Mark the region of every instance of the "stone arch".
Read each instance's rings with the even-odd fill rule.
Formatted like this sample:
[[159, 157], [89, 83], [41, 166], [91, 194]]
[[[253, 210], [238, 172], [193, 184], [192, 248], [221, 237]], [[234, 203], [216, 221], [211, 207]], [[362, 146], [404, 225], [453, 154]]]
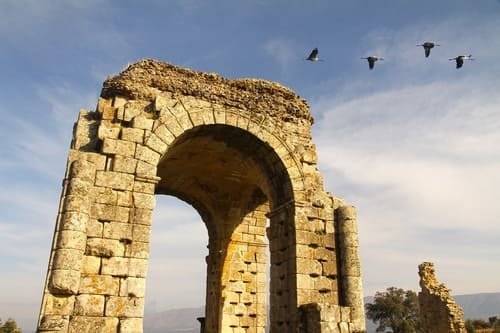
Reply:
[[[206, 224], [209, 235], [209, 255], [207, 259], [207, 298], [206, 302], [208, 310], [205, 323], [207, 331], [217, 331], [218, 327], [229, 329], [232, 326], [260, 327], [264, 328], [266, 324], [266, 311], [258, 311], [258, 307], [266, 308], [267, 289], [266, 285], [267, 247], [265, 234], [267, 221], [266, 215], [275, 208], [286, 205], [293, 201], [293, 192], [287, 169], [272, 148], [249, 133], [237, 127], [226, 125], [202, 125], [186, 131], [173, 142], [159, 163], [158, 174], [162, 180], [157, 184], [156, 192], [174, 195], [196, 207]], [[276, 216], [270, 218], [272, 226], [276, 222]], [[293, 223], [293, 219], [289, 219], [280, 223]], [[203, 170], [211, 170], [209, 175]]]
[[61, 199], [38, 327], [38, 331], [67, 332], [141, 332], [152, 217], [156, 194], [175, 195], [195, 207], [206, 224], [209, 234], [209, 254], [207, 258], [207, 305], [206, 332], [264, 332], [266, 324], [265, 253], [265, 235], [269, 241], [271, 260], [270, 294], [271, 302], [270, 332], [331, 332], [341, 329], [354, 332], [364, 330], [361, 277], [354, 209], [325, 191], [310, 133], [312, 121], [306, 102], [290, 90], [277, 84], [258, 80], [228, 80], [211, 73], [199, 73], [151, 60], [145, 60], [131, 66], [119, 75], [106, 80], [95, 112], [82, 110], [75, 127]]

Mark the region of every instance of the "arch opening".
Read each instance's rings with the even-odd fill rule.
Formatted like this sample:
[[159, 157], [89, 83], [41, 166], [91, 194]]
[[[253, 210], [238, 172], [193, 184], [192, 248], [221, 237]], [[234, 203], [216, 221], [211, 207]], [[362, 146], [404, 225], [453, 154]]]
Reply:
[[[286, 267], [277, 268], [280, 272], [273, 272], [272, 262], [282, 263], [278, 257], [286, 250], [286, 241], [271, 247], [271, 260], [267, 257], [272, 239], [287, 236], [287, 231], [280, 236], [270, 230], [286, 230], [284, 214], [276, 214], [275, 209], [291, 201], [293, 193], [286, 169], [272, 148], [249, 133], [238, 128], [224, 125], [199, 126], [187, 131], [176, 139], [158, 164], [158, 175], [161, 179], [156, 188], [156, 194], [166, 194], [175, 196], [193, 206], [199, 213], [208, 230], [208, 255], [206, 259], [206, 270], [205, 331], [216, 332], [228, 328], [257, 328], [263, 331], [268, 325], [267, 311], [269, 298], [272, 306], [285, 296], [284, 289], [289, 287], [283, 271]], [[267, 282], [268, 266], [271, 262], [270, 287]], [[279, 279], [280, 283], [273, 283], [273, 276]]]
[[173, 196], [156, 195], [156, 206], [153, 212], [153, 217], [148, 274], [145, 297], [144, 332], [158, 331], [158, 327], [167, 327], [174, 330], [199, 331], [199, 323], [196, 318], [204, 316], [204, 292], [206, 287], [205, 270], [205, 258], [207, 251], [208, 236], [205, 225], [200, 222], [201, 218], [193, 207]]

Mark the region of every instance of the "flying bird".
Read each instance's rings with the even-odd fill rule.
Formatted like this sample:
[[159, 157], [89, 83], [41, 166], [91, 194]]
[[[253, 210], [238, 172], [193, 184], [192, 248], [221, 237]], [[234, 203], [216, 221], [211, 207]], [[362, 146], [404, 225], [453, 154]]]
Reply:
[[319, 61], [323, 61], [323, 59], [320, 59], [318, 56], [318, 48], [314, 48], [311, 52], [309, 56], [304, 60], [306, 60], [314, 62]]
[[454, 58], [449, 59], [451, 62], [451, 60], [455, 60], [456, 62], [456, 68], [458, 69], [462, 67], [464, 62], [464, 60], [475, 60], [473, 59], [471, 54], [467, 55], [464, 55], [458, 56]]
[[375, 62], [379, 60], [384, 60], [384, 58], [373, 56], [368, 56], [370, 57], [365, 57], [360, 59], [367, 59], [369, 65], [369, 69], [372, 70], [374, 67]]
[[440, 46], [441, 45], [433, 42], [425, 42], [422, 44], [416, 46], [422, 46], [424, 49], [425, 53], [425, 57], [429, 57], [430, 53], [430, 50], [436, 46]]

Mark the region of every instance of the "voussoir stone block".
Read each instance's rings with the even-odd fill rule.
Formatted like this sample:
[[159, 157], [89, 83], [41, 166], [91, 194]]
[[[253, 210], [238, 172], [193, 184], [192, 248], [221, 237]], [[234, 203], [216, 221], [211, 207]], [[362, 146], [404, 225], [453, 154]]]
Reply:
[[162, 154], [166, 151], [167, 147], [167, 144], [160, 139], [157, 135], [152, 132], [150, 132], [146, 135], [145, 144], [146, 146], [150, 148], [156, 152], [160, 154]]
[[138, 161], [137, 163], [136, 174], [140, 176], [147, 177], [156, 177], [157, 171], [157, 166], [143, 161]]
[[138, 144], [136, 145], [135, 158], [137, 159], [148, 163], [153, 165], [157, 165], [161, 156], [160, 154], [149, 147], [144, 145]]
[[163, 124], [154, 129], [154, 131], [155, 135], [167, 145], [171, 144], [175, 139], [175, 137], [167, 128], [164, 124]]

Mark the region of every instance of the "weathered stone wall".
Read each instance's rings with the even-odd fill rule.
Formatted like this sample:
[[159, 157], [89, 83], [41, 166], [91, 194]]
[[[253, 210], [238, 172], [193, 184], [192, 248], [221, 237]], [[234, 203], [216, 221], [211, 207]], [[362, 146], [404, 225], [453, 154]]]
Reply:
[[[96, 111], [82, 110], [76, 123], [64, 182], [38, 328], [38, 332], [142, 332], [145, 291], [155, 194], [173, 195], [191, 204], [199, 213], [208, 230], [207, 280], [205, 332], [263, 333], [268, 324], [272, 333], [293, 332], [302, 327], [303, 304], [319, 310], [320, 322], [307, 321], [309, 326], [319, 324], [316, 333], [364, 331], [361, 277], [354, 209], [325, 191], [310, 131], [312, 120], [306, 102], [290, 90], [278, 84], [259, 80], [227, 80], [215, 74], [201, 73], [150, 60], [145, 60], [128, 67], [122, 74], [105, 80]], [[270, 285], [266, 281], [266, 268], [270, 261]], [[270, 319], [266, 315], [268, 293], [270, 293]]]
[[419, 265], [419, 271], [421, 291], [418, 296], [422, 331], [426, 333], [466, 333], [465, 324], [463, 318], [463, 311], [456, 303], [450, 294], [450, 290], [443, 284], [439, 283], [435, 275], [434, 263], [425, 262]]

